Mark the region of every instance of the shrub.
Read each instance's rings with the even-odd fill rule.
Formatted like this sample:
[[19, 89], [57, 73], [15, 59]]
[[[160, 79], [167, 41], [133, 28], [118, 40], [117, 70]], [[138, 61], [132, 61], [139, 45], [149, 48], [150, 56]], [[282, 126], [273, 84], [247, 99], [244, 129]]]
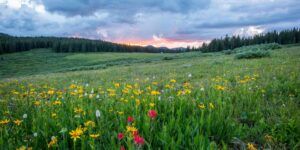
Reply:
[[227, 50], [223, 51], [225, 55], [229, 55], [234, 53], [233, 50]]
[[269, 51], [257, 50], [254, 51], [254, 50], [250, 51], [247, 51], [239, 53], [234, 57], [237, 59], [250, 59], [257, 58], [270, 57], [270, 53]]
[[167, 56], [162, 59], [164, 60], [173, 60], [173, 57], [169, 57]]

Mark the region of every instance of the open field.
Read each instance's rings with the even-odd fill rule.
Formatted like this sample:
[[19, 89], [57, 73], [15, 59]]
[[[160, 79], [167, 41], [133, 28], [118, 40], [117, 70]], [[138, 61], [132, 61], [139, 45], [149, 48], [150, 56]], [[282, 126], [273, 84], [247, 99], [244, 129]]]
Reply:
[[217, 53], [203, 53], [197, 52], [177, 54], [117, 53], [54, 53], [49, 50], [42, 49], [10, 54], [0, 55], [0, 149], [14, 149], [22, 147], [31, 147], [35, 149], [61, 149], [65, 148], [84, 149], [119, 149], [123, 147], [127, 149], [231, 149], [300, 149], [300, 143], [300, 94], [300, 46], [292, 46], [272, 51], [270, 57], [255, 59], [235, 59], [233, 55], [226, 55], [221, 52]]

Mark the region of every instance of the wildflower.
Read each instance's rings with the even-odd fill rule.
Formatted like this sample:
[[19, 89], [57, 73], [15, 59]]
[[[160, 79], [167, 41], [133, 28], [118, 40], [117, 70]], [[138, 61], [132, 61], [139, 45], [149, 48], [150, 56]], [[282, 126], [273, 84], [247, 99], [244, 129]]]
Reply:
[[36, 106], [40, 106], [41, 102], [39, 101], [35, 101], [34, 104]]
[[72, 84], [68, 87], [71, 89], [77, 88], [76, 87], [76, 85], [74, 84]]
[[57, 100], [53, 102], [53, 105], [61, 105], [63, 103], [61, 101]]
[[79, 127], [77, 128], [74, 130], [73, 130], [70, 132], [69, 133], [72, 139], [75, 141], [80, 138], [80, 137], [83, 133], [83, 131], [84, 133], [83, 128]]
[[122, 145], [120, 148], [120, 150], [126, 150], [124, 146]]
[[155, 103], [150, 103], [149, 105], [150, 107], [154, 107], [155, 105]]
[[257, 150], [257, 148], [255, 148], [255, 147], [252, 143], [248, 143], [247, 146], [247, 150]]
[[84, 123], [85, 127], [95, 127], [95, 122], [88, 120], [90, 121], [87, 121]]
[[60, 132], [59, 133], [65, 134], [63, 133], [67, 132], [67, 128], [62, 128]]
[[54, 135], [53, 137], [52, 135], [51, 140], [48, 144], [48, 148], [52, 147], [53, 145], [57, 144], [57, 140], [58, 141], [56, 137]]
[[188, 77], [191, 78], [192, 76], [191, 72], [190, 74], [189, 72]]
[[209, 103], [209, 107], [212, 109], [214, 109], [215, 108], [213, 103]]
[[96, 116], [98, 119], [101, 115], [100, 109], [99, 111], [97, 108], [96, 112]]
[[202, 103], [198, 105], [198, 108], [203, 109], [205, 109], [205, 105]]
[[171, 79], [170, 82], [172, 83], [176, 83], [176, 80], [175, 79]]
[[152, 82], [153, 85], [158, 85], [158, 82]]
[[127, 132], [131, 132], [132, 133], [139, 130], [136, 129], [138, 128], [136, 128], [133, 126], [126, 126], [127, 130]]
[[153, 95], [157, 95], [162, 94], [158, 91], [153, 90], [153, 92], [152, 90], [150, 94]]
[[148, 112], [148, 116], [152, 119], [153, 119], [157, 117], [157, 112], [154, 110], [149, 110]]
[[18, 120], [18, 119], [12, 122], [14, 122], [18, 127], [22, 122], [22, 120]]
[[217, 90], [224, 91], [225, 89], [225, 87], [220, 85], [218, 85], [215, 87]]
[[15, 150], [32, 150], [32, 147], [27, 147], [23, 145], [23, 146], [20, 147]]
[[121, 140], [124, 138], [124, 134], [122, 133], [118, 133], [117, 137], [120, 141]]
[[273, 138], [273, 137], [267, 134], [268, 135], [264, 135], [266, 136], [264, 137], [267, 142], [272, 142]]
[[117, 112], [119, 115], [123, 115], [125, 113], [122, 111], [118, 111]]
[[100, 135], [101, 134], [90, 134], [90, 137], [94, 139], [98, 138]]
[[57, 114], [56, 113], [52, 113], [51, 116], [52, 118], [56, 118], [57, 116]]
[[5, 120], [0, 120], [0, 125], [5, 125], [9, 123], [11, 121], [7, 119], [3, 119]]
[[134, 121], [134, 118], [130, 116], [128, 116], [127, 121], [128, 122], [130, 123]]
[[25, 119], [29, 116], [27, 114], [23, 114], [23, 118]]
[[74, 112], [78, 114], [85, 112], [82, 110], [84, 109], [79, 108], [74, 108]]
[[134, 137], [138, 135], [138, 130], [134, 131], [132, 131], [133, 138]]
[[120, 83], [116, 83], [113, 85], [117, 88], [120, 87]]
[[137, 99], [134, 101], [136, 102], [136, 106], [139, 106], [141, 102], [139, 101], [141, 100]]
[[142, 144], [143, 146], [145, 142], [143, 137], [137, 136], [135, 136], [134, 139], [134, 143], [141, 146]]
[[34, 138], [35, 137], [39, 136], [38, 135], [37, 132], [33, 133]]
[[47, 94], [50, 95], [52, 95], [56, 92], [53, 90], [48, 90]]

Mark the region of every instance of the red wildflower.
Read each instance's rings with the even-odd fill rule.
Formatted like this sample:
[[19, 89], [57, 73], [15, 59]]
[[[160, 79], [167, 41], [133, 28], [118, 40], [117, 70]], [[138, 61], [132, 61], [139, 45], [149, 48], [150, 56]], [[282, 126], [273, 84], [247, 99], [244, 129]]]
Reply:
[[153, 119], [157, 117], [157, 112], [154, 110], [149, 110], [148, 112], [148, 116]]
[[145, 143], [144, 138], [139, 136], [135, 136], [134, 139], [135, 144], [139, 145], [143, 145]]
[[120, 150], [126, 150], [124, 146], [122, 145], [120, 148]]
[[137, 136], [138, 136], [138, 131], [133, 131], [132, 134], [134, 137]]
[[132, 122], [134, 121], [134, 118], [130, 116], [127, 118], [127, 122], [131, 123]]
[[118, 137], [119, 140], [122, 140], [124, 138], [124, 134], [123, 133], [119, 133], [117, 137]]

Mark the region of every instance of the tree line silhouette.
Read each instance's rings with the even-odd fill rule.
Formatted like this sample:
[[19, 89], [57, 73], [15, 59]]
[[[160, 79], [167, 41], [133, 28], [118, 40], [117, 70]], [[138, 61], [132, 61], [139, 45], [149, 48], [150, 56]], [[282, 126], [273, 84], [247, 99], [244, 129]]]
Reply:
[[51, 37], [19, 37], [11, 36], [6, 34], [0, 33], [0, 54], [16, 52], [27, 51], [32, 49], [41, 48], [50, 48], [56, 52], [141, 52], [154, 53], [158, 53], [162, 52], [169, 53], [183, 52], [185, 49], [172, 50], [167, 48], [158, 48], [151, 46], [141, 47], [143, 46], [135, 46], [123, 44], [119, 44], [100, 40], [93, 40], [77, 38], [73, 38]]
[[233, 49], [239, 47], [256, 44], [270, 43], [287, 44], [292, 44], [300, 42], [300, 28], [292, 28], [294, 29], [284, 30], [279, 32], [275, 31], [257, 35], [250, 37], [230, 36], [226, 35], [226, 36], [218, 39], [214, 39], [209, 43], [205, 43], [199, 48], [192, 47], [172, 49], [165, 48], [163, 47], [159, 48], [151, 46], [141, 47], [143, 46], [135, 46], [123, 44], [119, 44], [100, 40], [93, 40], [78, 38], [50, 37], [19, 37], [11, 36], [6, 34], [0, 33], [0, 54], [8, 53], [25, 51], [38, 48], [50, 48], [56, 52], [137, 52], [158, 53], [162, 52], [169, 53], [174, 53], [194, 51], [211, 52], [215, 52], [225, 50]]
[[215, 52], [225, 50], [234, 49], [239, 47], [257, 44], [273, 43], [284, 44], [291, 44], [300, 43], [300, 29], [298, 28], [292, 28], [294, 29], [285, 30], [278, 32], [274, 30], [273, 32], [268, 32], [263, 34], [259, 34], [251, 37], [245, 37], [235, 36], [229, 37], [227, 34], [224, 38], [214, 39], [208, 44], [207, 43], [203, 43], [202, 47], [200, 47], [196, 50], [199, 50], [203, 52]]

